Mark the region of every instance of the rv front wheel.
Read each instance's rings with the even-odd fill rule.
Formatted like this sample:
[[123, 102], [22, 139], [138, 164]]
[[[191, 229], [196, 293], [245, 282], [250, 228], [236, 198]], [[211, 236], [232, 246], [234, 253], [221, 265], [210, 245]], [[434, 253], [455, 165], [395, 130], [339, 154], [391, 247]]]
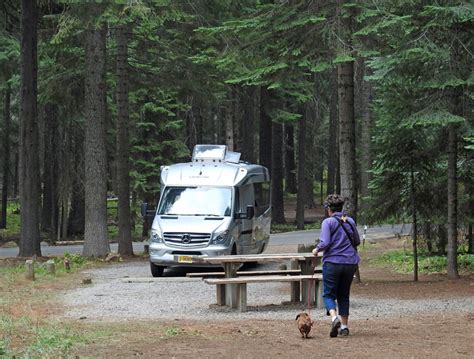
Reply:
[[150, 262], [150, 266], [151, 272], [153, 277], [161, 277], [163, 274], [165, 267], [157, 265], [152, 262]]

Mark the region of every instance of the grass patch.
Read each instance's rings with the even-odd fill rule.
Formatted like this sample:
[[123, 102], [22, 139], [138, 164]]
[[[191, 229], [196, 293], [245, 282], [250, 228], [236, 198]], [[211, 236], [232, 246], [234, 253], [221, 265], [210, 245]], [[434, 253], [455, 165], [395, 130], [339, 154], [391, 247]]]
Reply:
[[30, 318], [24, 317], [17, 318], [5, 315], [0, 318], [0, 328], [2, 332], [2, 336], [0, 340], [0, 354], [6, 357], [12, 357], [16, 356], [27, 357], [65, 357], [75, 345], [82, 344], [86, 344], [88, 340], [86, 336], [81, 333], [75, 331], [68, 325], [63, 322], [55, 321], [34, 321]]
[[[97, 333], [82, 330], [74, 323], [63, 320], [53, 319], [51, 315], [61, 311], [61, 306], [57, 301], [57, 294], [80, 283], [81, 277], [78, 272], [82, 269], [104, 264], [102, 262], [89, 260], [79, 255], [67, 254], [63, 257], [54, 258], [56, 265], [56, 275], [53, 276], [47, 272], [46, 263], [35, 262], [35, 281], [26, 280], [24, 261], [11, 263], [0, 260], [0, 358], [7, 357], [23, 357], [28, 358], [51, 357], [68, 357], [72, 349], [86, 344], [91, 340], [97, 337]], [[68, 258], [71, 268], [69, 272], [64, 267], [64, 258]]]
[[185, 336], [200, 336], [202, 333], [197, 330], [194, 330], [190, 331], [183, 328], [171, 327], [168, 327], [164, 328], [164, 337], [168, 337]]
[[[379, 266], [388, 267], [392, 270], [398, 273], [412, 273], [414, 264], [412, 253], [401, 250], [393, 250], [385, 253], [371, 260], [370, 263]], [[437, 273], [447, 273], [447, 256], [431, 256], [424, 254], [420, 254], [418, 257], [419, 272], [424, 274]], [[458, 267], [459, 271], [474, 271], [474, 255], [470, 254], [458, 254]]]

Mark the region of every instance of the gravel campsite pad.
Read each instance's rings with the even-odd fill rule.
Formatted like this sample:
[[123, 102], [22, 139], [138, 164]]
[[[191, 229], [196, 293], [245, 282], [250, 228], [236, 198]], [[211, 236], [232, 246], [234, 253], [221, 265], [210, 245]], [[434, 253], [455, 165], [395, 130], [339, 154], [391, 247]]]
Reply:
[[[435, 357], [468, 357], [474, 350], [472, 335], [474, 331], [474, 283], [472, 274], [463, 276], [460, 281], [448, 281], [443, 275], [420, 276], [420, 283], [413, 283], [409, 275], [393, 274], [385, 269], [362, 266], [363, 282], [354, 285], [351, 301], [351, 337], [335, 340], [346, 340], [344, 346], [351, 351], [345, 353], [332, 344], [328, 335], [328, 320], [323, 310], [311, 308], [311, 314], [316, 323], [312, 333], [312, 340], [301, 340], [294, 323], [295, 316], [302, 309], [301, 305], [280, 304], [289, 299], [289, 285], [284, 283], [272, 283], [252, 284], [248, 286], [248, 312], [244, 313], [215, 306], [215, 287], [206, 284], [200, 279], [186, 278], [183, 272], [173, 271], [157, 281], [146, 283], [126, 283], [122, 279], [128, 277], [151, 277], [148, 262], [129, 262], [83, 272], [85, 276], [92, 278], [92, 285], [83, 285], [64, 294], [65, 311], [63, 315], [70, 319], [85, 322], [105, 321], [133, 327], [134, 323], [151, 323], [139, 328], [141, 340], [134, 345], [124, 342], [120, 352], [126, 356], [140, 354], [147, 356], [162, 355], [166, 357], [253, 357], [257, 355], [265, 357], [275, 356], [286, 357], [292, 353], [306, 355], [309, 349], [327, 357], [346, 356], [350, 353], [356, 356], [371, 357], [423, 357], [429, 355]], [[160, 346], [153, 339], [154, 333], [146, 331], [158, 325], [179, 328], [181, 335], [160, 338]], [[87, 355], [114, 355], [114, 351], [103, 345], [95, 345]], [[271, 265], [264, 265], [258, 269], [269, 269]]]

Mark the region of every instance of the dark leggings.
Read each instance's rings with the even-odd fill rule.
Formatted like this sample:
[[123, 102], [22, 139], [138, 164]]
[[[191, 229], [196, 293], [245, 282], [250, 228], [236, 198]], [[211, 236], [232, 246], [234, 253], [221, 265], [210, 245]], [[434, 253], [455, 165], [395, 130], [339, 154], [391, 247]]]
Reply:
[[339, 315], [345, 316], [349, 316], [350, 289], [354, 274], [358, 265], [354, 264], [339, 264], [327, 262], [323, 262], [323, 284], [324, 288], [323, 293], [323, 297], [326, 309], [328, 312], [332, 309], [336, 309], [336, 300], [339, 313]]

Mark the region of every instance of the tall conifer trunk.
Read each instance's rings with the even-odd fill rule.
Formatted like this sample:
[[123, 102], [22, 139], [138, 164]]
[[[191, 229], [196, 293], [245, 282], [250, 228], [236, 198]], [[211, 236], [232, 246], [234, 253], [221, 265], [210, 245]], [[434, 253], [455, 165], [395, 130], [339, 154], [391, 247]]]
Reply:
[[289, 193], [297, 193], [296, 176], [295, 152], [294, 133], [294, 125], [284, 125], [284, 132], [285, 142], [284, 146], [285, 150], [285, 170], [286, 188], [285, 190]]
[[412, 233], [412, 239], [413, 253], [414, 267], [413, 271], [414, 275], [414, 281], [418, 281], [418, 249], [417, 242], [418, 230], [417, 215], [416, 206], [415, 193], [416, 195], [415, 188], [415, 179], [413, 167], [412, 163], [410, 170], [410, 194], [411, 200], [412, 220], [413, 224]]
[[234, 108], [233, 103], [234, 101], [232, 88], [230, 86], [227, 91], [227, 99], [225, 115], [225, 122], [226, 144], [229, 151], [234, 151], [234, 135], [233, 112]]
[[10, 157], [10, 121], [11, 123], [10, 114], [10, 104], [11, 90], [9, 82], [7, 81], [5, 90], [4, 91], [4, 112], [3, 116], [4, 120], [3, 145], [2, 149], [3, 151], [3, 168], [2, 191], [1, 216], [0, 219], [0, 228], [6, 228], [7, 224], [7, 215], [8, 193], [9, 189]]
[[259, 161], [260, 165], [267, 167], [271, 174], [272, 156], [272, 122], [271, 118], [269, 114], [270, 108], [270, 97], [269, 90], [264, 86], [261, 87], [260, 102], [260, 124], [259, 133], [260, 137], [259, 148]]
[[305, 217], [304, 213], [305, 199], [305, 193], [304, 189], [305, 187], [306, 157], [306, 130], [307, 112], [306, 108], [308, 105], [303, 106], [303, 115], [300, 120], [298, 132], [298, 158], [297, 181], [298, 188], [297, 195], [296, 218], [297, 229], [304, 230], [304, 223]]
[[[106, 132], [105, 103], [106, 89], [105, 77], [106, 35], [104, 28], [86, 29], [85, 58], [85, 138], [84, 144], [85, 154], [85, 227], [83, 255], [96, 257], [105, 255], [110, 251], [107, 233], [107, 183]], [[91, 19], [95, 16], [95, 9], [91, 8]], [[88, 5], [92, 8], [97, 5]]]
[[448, 142], [448, 234], [447, 257], [447, 273], [449, 278], [454, 279], [459, 278], [457, 263], [457, 185], [457, 129], [455, 124], [450, 124], [448, 129], [449, 133]]
[[[58, 189], [57, 178], [57, 156], [58, 126], [57, 115], [58, 109], [56, 105], [50, 104], [46, 104], [44, 109], [45, 115], [44, 144], [43, 196], [42, 207], [42, 221], [41, 225], [43, 231], [54, 232], [55, 217], [57, 213]], [[50, 236], [50, 238], [54, 240], [55, 236]]]
[[283, 181], [284, 177], [282, 149], [283, 145], [283, 135], [282, 124], [273, 121], [272, 132], [272, 162], [271, 181], [272, 185], [271, 189], [272, 191], [271, 195], [272, 203], [272, 222], [275, 223], [281, 224], [285, 223], [283, 196]]
[[346, 198], [346, 210], [355, 220], [357, 216], [357, 193], [356, 170], [355, 141], [354, 95], [353, 80], [353, 62], [346, 62], [338, 65], [338, 84], [339, 106], [339, 137], [341, 189], [341, 195]]
[[363, 73], [361, 81], [361, 119], [360, 150], [361, 154], [360, 159], [360, 182], [361, 204], [361, 211], [366, 219], [367, 205], [367, 198], [370, 194], [368, 185], [370, 180], [371, 158], [371, 130], [372, 124], [370, 106], [372, 89], [369, 83], [362, 78], [367, 74], [368, 68], [362, 59], [360, 69]]
[[[339, 122], [339, 147], [341, 195], [346, 198], [345, 210], [356, 220], [357, 216], [357, 203], [356, 158], [355, 135], [354, 94], [354, 61], [345, 61], [337, 65], [338, 100]], [[351, 40], [351, 18], [339, 15], [339, 19], [342, 37], [347, 48], [340, 49], [345, 53], [350, 52]], [[339, 0], [340, 6], [346, 2]]]
[[39, 158], [39, 144], [37, 110], [37, 23], [38, 13], [36, 1], [22, 0], [21, 25], [21, 79], [20, 102], [20, 115], [19, 180], [21, 215], [20, 243], [19, 256], [23, 257], [36, 255], [41, 256], [39, 225], [40, 223], [40, 200], [41, 196]]
[[242, 128], [242, 145], [241, 149], [242, 153], [242, 159], [248, 161], [252, 163], [256, 163], [255, 156], [255, 125], [254, 127], [255, 119], [255, 112], [254, 112], [256, 88], [252, 86], [253, 87], [246, 87], [244, 93], [243, 107]]
[[119, 233], [118, 246], [118, 253], [122, 255], [133, 255], [133, 250], [131, 232], [130, 190], [129, 159], [129, 142], [128, 83], [128, 27], [124, 25], [117, 27], [117, 86], [116, 99], [117, 103], [116, 144], [117, 185], [118, 205], [118, 229]]

